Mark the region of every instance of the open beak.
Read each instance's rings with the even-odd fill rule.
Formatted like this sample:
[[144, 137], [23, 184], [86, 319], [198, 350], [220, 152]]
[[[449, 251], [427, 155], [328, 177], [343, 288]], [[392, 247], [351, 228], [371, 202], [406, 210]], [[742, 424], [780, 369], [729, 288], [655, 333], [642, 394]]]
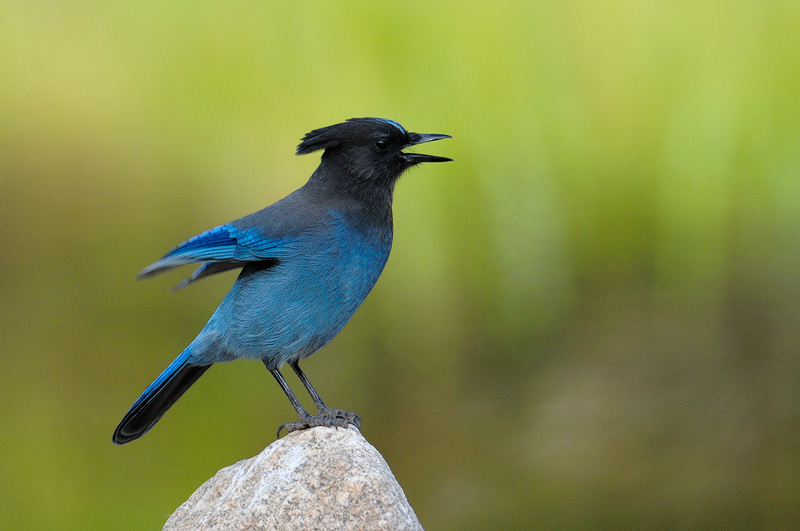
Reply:
[[[410, 141], [408, 146], [412, 146], [438, 140], [452, 138], [451, 136], [443, 134], [429, 134], [407, 133]], [[425, 162], [443, 162], [452, 161], [453, 159], [438, 156], [415, 153], [409, 153], [403, 152], [403, 154], [408, 161], [412, 164], [417, 164]]]

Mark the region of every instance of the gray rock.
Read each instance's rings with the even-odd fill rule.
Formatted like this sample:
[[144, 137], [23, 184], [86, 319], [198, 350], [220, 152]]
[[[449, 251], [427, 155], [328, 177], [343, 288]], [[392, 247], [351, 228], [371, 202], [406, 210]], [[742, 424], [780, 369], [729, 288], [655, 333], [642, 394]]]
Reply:
[[343, 428], [317, 427], [291, 433], [271, 444], [258, 455], [220, 470], [175, 511], [165, 524], [164, 530], [335, 530], [339, 529], [354, 530], [383, 529], [400, 530], [423, 530], [403, 491], [380, 453], [366, 441], [355, 427]]

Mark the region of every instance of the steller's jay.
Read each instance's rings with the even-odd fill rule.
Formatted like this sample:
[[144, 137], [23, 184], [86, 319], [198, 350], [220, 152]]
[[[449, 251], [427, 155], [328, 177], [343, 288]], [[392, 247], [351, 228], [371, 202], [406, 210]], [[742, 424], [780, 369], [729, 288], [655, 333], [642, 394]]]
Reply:
[[[298, 155], [324, 150], [321, 162], [304, 186], [267, 208], [192, 237], [140, 272], [137, 278], [145, 278], [184, 264], [198, 263], [202, 265], [175, 289], [210, 275], [231, 269], [242, 268], [237, 280], [201, 332], [135, 402], [113, 433], [114, 444], [125, 444], [146, 434], [172, 405], [214, 363], [243, 358], [261, 360], [280, 385], [301, 419], [281, 426], [289, 432], [314, 426], [347, 426], [348, 422], [360, 428], [358, 414], [327, 407], [297, 364], [332, 340], [354, 313], [378, 279], [389, 255], [393, 237], [392, 200], [395, 183], [404, 170], [423, 162], [445, 162], [453, 159], [401, 151], [406, 147], [450, 137], [442, 134], [420, 134], [409, 132], [392, 119], [358, 118], [308, 132], [297, 148]], [[288, 362], [311, 396], [318, 411], [313, 417], [303, 408], [278, 370]]]

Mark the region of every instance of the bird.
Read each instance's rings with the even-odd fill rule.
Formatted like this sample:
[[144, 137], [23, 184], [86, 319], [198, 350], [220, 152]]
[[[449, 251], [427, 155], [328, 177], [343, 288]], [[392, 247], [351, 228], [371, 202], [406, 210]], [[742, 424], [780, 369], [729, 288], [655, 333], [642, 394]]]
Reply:
[[[242, 269], [232, 286], [199, 334], [135, 401], [115, 430], [111, 441], [120, 446], [146, 435], [168, 410], [214, 363], [243, 359], [261, 360], [288, 398], [300, 420], [280, 425], [278, 435], [317, 426], [361, 427], [361, 418], [353, 412], [327, 407], [301, 369], [298, 363], [329, 343], [346, 324], [374, 286], [386, 264], [393, 241], [393, 194], [396, 182], [403, 172], [421, 163], [453, 161], [449, 158], [412, 152], [403, 149], [452, 136], [409, 132], [396, 121], [382, 118], [352, 118], [340, 123], [312, 130], [303, 137], [295, 152], [298, 156], [322, 150], [320, 164], [302, 187], [266, 208], [201, 233], [181, 243], [137, 275], [140, 280], [186, 264], [201, 264], [189, 277], [174, 288], [179, 289], [208, 276], [234, 269]], [[313, 416], [302, 406], [279, 370], [288, 363], [312, 399], [318, 412]]]

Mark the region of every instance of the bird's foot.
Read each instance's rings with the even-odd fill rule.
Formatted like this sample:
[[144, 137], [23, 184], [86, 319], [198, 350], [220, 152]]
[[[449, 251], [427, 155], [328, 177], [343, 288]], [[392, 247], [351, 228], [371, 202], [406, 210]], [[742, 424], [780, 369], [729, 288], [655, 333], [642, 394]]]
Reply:
[[361, 426], [361, 418], [355, 413], [344, 410], [326, 407], [319, 410], [316, 415], [301, 416], [299, 421], [291, 422], [283, 424], [278, 428], [278, 437], [283, 429], [286, 429], [287, 434], [293, 432], [319, 426], [338, 427], [346, 427], [351, 424], [360, 430]]

